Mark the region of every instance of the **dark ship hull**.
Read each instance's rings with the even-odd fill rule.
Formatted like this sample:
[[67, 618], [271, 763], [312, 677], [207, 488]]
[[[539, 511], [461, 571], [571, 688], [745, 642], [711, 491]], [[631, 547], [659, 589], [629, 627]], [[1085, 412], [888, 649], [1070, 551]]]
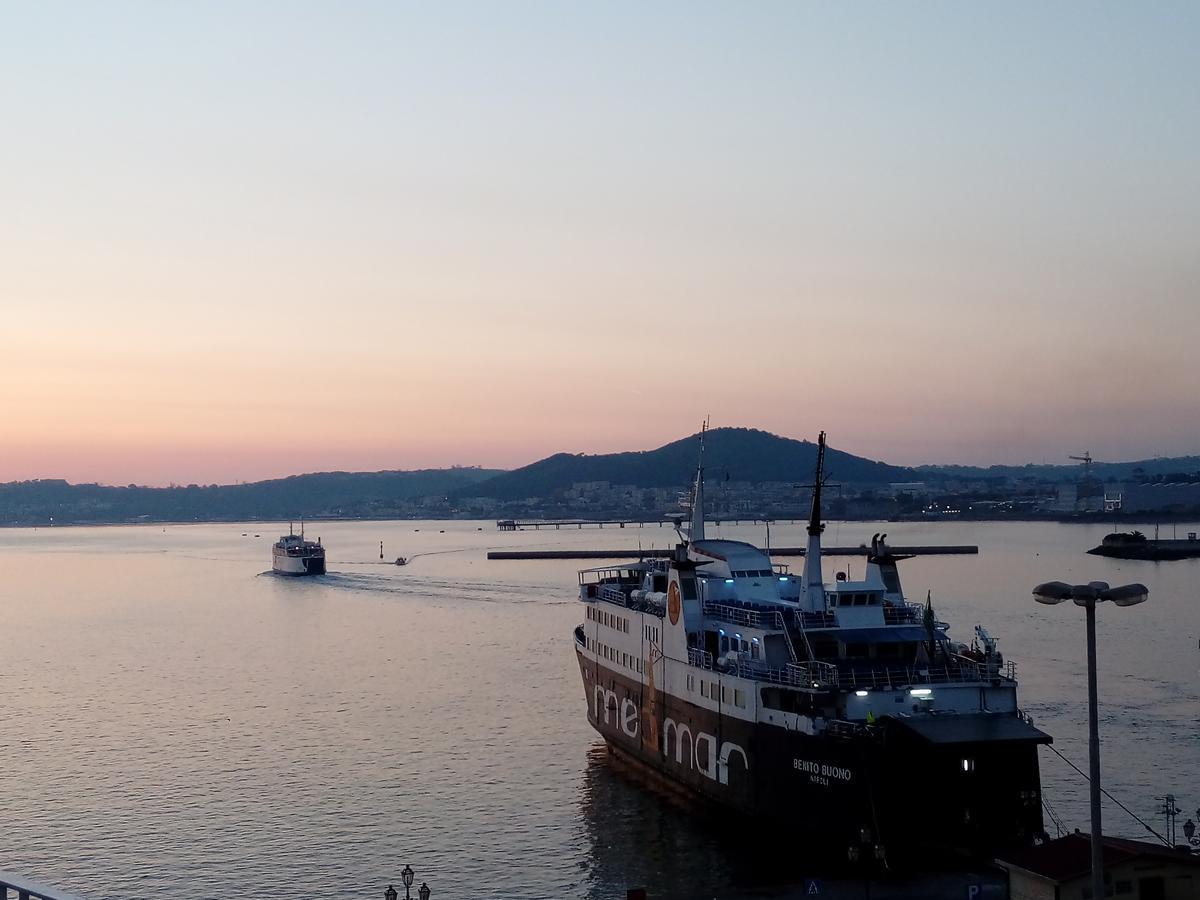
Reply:
[[830, 730], [814, 735], [725, 715], [651, 688], [587, 658], [577, 641], [577, 656], [588, 701], [588, 719], [615, 755], [646, 770], [660, 786], [722, 809], [750, 825], [775, 829], [803, 838], [809, 850], [834, 852], [838, 861], [866, 839], [880, 847], [894, 869], [911, 850], [922, 849], [986, 859], [1002, 848], [1030, 845], [1043, 831], [1037, 746], [1051, 739], [1018, 717], [952, 717], [932, 722], [886, 717], [873, 725]]

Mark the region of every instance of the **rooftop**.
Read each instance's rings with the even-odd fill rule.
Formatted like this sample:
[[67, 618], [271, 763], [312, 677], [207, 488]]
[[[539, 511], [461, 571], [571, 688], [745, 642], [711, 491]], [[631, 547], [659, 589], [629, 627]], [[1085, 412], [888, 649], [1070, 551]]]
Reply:
[[[1090, 873], [1090, 834], [1077, 832], [1038, 846], [1014, 851], [996, 859], [997, 864], [1007, 868], [1017, 868], [1052, 881], [1063, 882], [1086, 876]], [[1185, 850], [1175, 850], [1161, 844], [1107, 836], [1102, 838], [1103, 863], [1105, 868], [1140, 858], [1200, 868], [1200, 858]]]

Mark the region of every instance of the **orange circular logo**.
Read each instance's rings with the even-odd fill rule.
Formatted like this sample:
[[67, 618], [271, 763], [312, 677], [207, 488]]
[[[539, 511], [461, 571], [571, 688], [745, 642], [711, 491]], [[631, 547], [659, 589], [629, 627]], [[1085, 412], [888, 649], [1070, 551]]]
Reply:
[[669, 587], [668, 596], [668, 614], [670, 622], [673, 626], [677, 624], [679, 619], [681, 608], [681, 602], [678, 582], [672, 581]]

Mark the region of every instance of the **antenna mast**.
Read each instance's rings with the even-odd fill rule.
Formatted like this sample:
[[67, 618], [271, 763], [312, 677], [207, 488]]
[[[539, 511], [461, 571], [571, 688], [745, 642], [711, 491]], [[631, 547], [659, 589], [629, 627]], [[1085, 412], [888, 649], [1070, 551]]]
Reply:
[[705, 539], [704, 519], [704, 471], [703, 462], [705, 438], [708, 427], [708, 418], [701, 424], [699, 456], [692, 496], [691, 522], [688, 535], [690, 542], [701, 541]]
[[816, 468], [816, 476], [814, 480], [809, 524], [807, 529], [808, 537], [804, 565], [803, 585], [807, 607], [810, 611], [825, 612], [826, 607], [821, 558], [821, 535], [823, 528], [821, 521], [821, 489], [825, 478], [824, 463], [826, 436], [823, 430], [819, 435]]

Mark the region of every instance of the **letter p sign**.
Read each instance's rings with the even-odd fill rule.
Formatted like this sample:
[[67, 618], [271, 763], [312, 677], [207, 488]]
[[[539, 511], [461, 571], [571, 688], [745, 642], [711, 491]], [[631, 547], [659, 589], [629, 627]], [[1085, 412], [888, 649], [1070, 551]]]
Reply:
[[967, 885], [967, 893], [966, 891], [967, 900], [980, 900], [982, 897], [982, 886], [977, 884]]

